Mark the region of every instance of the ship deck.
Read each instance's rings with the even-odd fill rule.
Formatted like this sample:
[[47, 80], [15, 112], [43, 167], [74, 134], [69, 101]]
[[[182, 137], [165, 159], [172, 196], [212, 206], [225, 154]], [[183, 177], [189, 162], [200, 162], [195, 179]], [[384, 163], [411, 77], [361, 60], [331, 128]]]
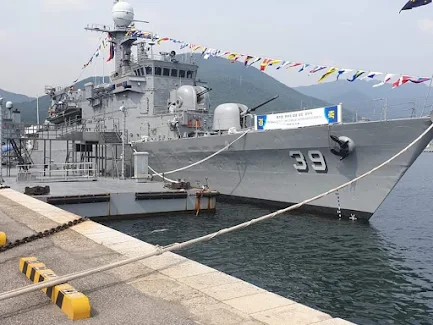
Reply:
[[50, 196], [87, 195], [111, 193], [120, 193], [143, 192], [153, 193], [158, 192], [178, 192], [164, 187], [164, 183], [160, 182], [137, 183], [137, 182], [131, 179], [122, 180], [117, 178], [98, 178], [97, 181], [86, 181], [50, 182], [48, 181], [35, 183], [25, 182], [17, 182], [16, 177], [5, 177], [5, 184], [17, 191], [23, 193], [26, 187], [33, 186], [50, 186]]

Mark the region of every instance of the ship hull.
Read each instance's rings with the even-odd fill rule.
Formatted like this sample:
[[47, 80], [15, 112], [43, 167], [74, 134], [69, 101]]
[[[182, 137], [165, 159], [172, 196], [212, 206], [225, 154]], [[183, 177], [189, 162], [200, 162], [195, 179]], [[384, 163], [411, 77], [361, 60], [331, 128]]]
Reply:
[[[255, 202], [275, 202], [286, 206], [298, 203], [334, 188], [355, 178], [379, 165], [403, 149], [429, 127], [431, 123], [430, 118], [413, 119], [373, 122], [311, 127], [298, 129], [251, 132], [232, 145], [229, 149], [203, 163], [186, 170], [166, 176], [172, 179], [183, 179], [193, 183], [208, 184], [225, 196], [233, 198], [240, 198]], [[306, 208], [318, 213], [338, 216], [353, 218], [368, 220], [382, 203], [403, 175], [433, 138], [433, 132], [429, 132], [425, 137], [409, 150], [389, 164], [371, 175], [339, 191], [309, 204]], [[219, 150], [240, 136], [235, 134], [168, 141], [139, 143], [135, 145], [136, 151], [149, 151], [149, 166], [159, 172], [166, 172], [186, 166], [203, 159]], [[336, 144], [330, 139], [330, 135], [350, 137], [355, 144], [355, 150], [346, 158], [342, 160], [330, 151]]]

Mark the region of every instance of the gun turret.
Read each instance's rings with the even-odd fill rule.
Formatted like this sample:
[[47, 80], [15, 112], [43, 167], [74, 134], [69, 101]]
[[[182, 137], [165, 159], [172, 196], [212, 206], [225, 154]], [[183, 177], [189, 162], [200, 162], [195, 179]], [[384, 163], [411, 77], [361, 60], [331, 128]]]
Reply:
[[207, 88], [201, 92], [197, 94], [197, 98], [199, 98], [205, 94], [210, 92], [211, 90], [212, 92], [212, 88]]
[[259, 108], [279, 98], [279, 95], [277, 95], [272, 98], [252, 108], [250, 108], [244, 113], [245, 115], [250, 113], [253, 112], [254, 112]]

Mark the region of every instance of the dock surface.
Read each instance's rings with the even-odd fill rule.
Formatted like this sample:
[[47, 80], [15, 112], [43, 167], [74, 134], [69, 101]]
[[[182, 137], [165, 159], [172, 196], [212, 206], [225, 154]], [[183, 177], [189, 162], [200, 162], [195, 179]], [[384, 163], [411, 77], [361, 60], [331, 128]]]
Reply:
[[[277, 295], [208, 267], [172, 253], [165, 254], [101, 273], [72, 281], [71, 285], [89, 298], [92, 310], [90, 319], [76, 321], [88, 324], [146, 324], [267, 325], [299, 325], [345, 325], [352, 324]], [[69, 229], [0, 253], [0, 293], [32, 284], [18, 269], [20, 257], [35, 256], [59, 275], [68, 274], [154, 251], [154, 246], [91, 221], [87, 221]], [[1, 189], [0, 194], [0, 231], [6, 232], [11, 242], [80, 217], [76, 215], [10, 189]], [[0, 302], [0, 324], [72, 324], [70, 320], [42, 292], [38, 291]]]
[[144, 192], [160, 192], [164, 191], [169, 192], [176, 192], [164, 187], [162, 182], [158, 182], [138, 183], [132, 179], [121, 180], [117, 178], [100, 177], [96, 181], [54, 182], [17, 182], [15, 177], [4, 177], [7, 185], [19, 192], [23, 193], [25, 188], [40, 185], [38, 186], [43, 186], [47, 185], [50, 186], [50, 196], [85, 195], [112, 193], [121, 193]]

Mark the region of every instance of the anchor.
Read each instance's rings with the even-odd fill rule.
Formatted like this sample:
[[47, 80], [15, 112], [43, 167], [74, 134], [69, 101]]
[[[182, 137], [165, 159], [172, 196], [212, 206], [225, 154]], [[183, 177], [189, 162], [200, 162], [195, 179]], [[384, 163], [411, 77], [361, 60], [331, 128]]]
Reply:
[[354, 143], [350, 138], [343, 136], [338, 137], [334, 135], [330, 135], [331, 139], [338, 144], [339, 148], [335, 149], [336, 148], [331, 148], [330, 151], [335, 155], [341, 157], [340, 160], [343, 160], [351, 154], [355, 148], [355, 144]]

